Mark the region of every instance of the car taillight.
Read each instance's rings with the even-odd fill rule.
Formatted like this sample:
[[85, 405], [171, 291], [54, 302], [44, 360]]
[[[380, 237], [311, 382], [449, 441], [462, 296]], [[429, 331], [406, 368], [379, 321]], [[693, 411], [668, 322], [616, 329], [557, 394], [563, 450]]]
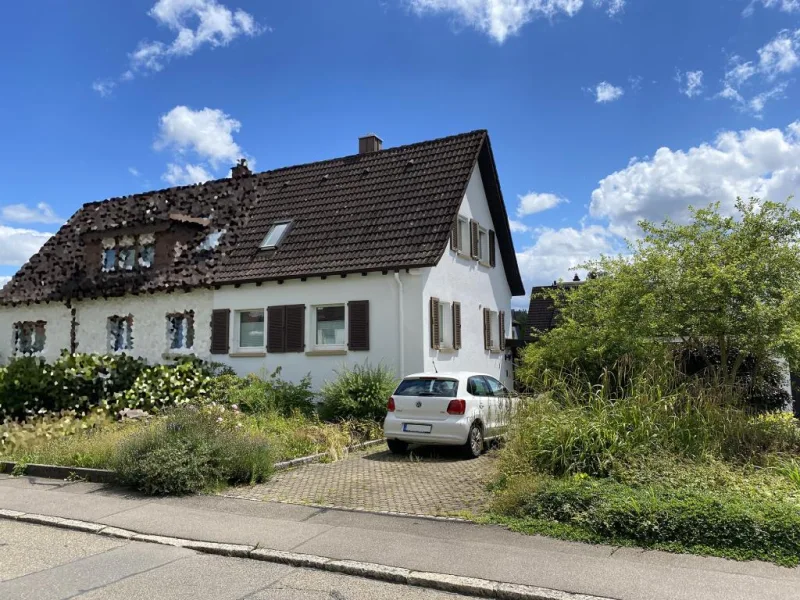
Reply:
[[447, 414], [457, 415], [461, 415], [465, 414], [466, 406], [466, 401], [462, 399], [454, 399], [449, 402], [447, 409]]
[[388, 398], [387, 406], [387, 410], [390, 412], [394, 412], [395, 410], [395, 401], [393, 397]]

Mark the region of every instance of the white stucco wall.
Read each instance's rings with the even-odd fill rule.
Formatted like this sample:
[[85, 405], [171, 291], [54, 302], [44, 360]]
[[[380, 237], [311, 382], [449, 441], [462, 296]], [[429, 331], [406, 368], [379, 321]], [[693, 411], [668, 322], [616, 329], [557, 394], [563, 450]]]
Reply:
[[41, 303], [26, 305], [0, 307], [0, 364], [5, 364], [14, 353], [14, 341], [13, 324], [22, 321], [46, 321], [45, 331], [46, 337], [44, 350], [40, 355], [49, 361], [58, 357], [62, 349], [68, 349], [70, 342], [70, 310], [62, 303]]
[[[362, 364], [367, 361], [374, 365], [381, 363], [393, 369], [397, 375], [401, 374], [399, 342], [398, 299], [398, 288], [394, 274], [371, 273], [366, 276], [356, 274], [345, 277], [331, 276], [324, 280], [318, 277], [310, 278], [306, 281], [288, 280], [282, 284], [267, 282], [260, 286], [250, 284], [239, 287], [227, 286], [213, 292], [213, 309], [231, 309], [230, 326], [230, 355], [213, 355], [212, 359], [229, 365], [242, 375], [249, 373], [266, 374], [281, 366], [283, 379], [296, 381], [311, 372], [314, 389], [318, 389], [326, 380], [336, 377], [334, 371], [345, 364]], [[268, 306], [306, 304], [306, 352], [271, 353], [260, 356], [237, 356], [235, 310], [264, 309]], [[345, 303], [359, 300], [368, 300], [370, 304], [370, 351], [347, 351], [344, 355], [314, 356], [312, 346], [311, 307], [317, 305]], [[403, 283], [405, 323], [405, 372], [422, 362], [418, 351], [421, 334], [420, 318], [421, 277], [402, 272], [400, 276]]]
[[[498, 378], [511, 389], [513, 385], [513, 366], [508, 348], [505, 353], [490, 352], [484, 349], [483, 330], [483, 308], [489, 308], [494, 311], [505, 311], [506, 338], [511, 338], [511, 295], [498, 245], [495, 241], [495, 268], [486, 267], [471, 259], [459, 255], [448, 246], [438, 265], [431, 269], [426, 269], [423, 276], [422, 319], [423, 336], [421, 342], [421, 352], [425, 358], [424, 371], [430, 371], [435, 360], [438, 371], [473, 371], [484, 372]], [[461, 302], [461, 325], [462, 347], [458, 351], [431, 349], [430, 338], [430, 297], [435, 297], [445, 302]], [[487, 229], [497, 229], [492, 221], [479, 169], [476, 164], [458, 214], [474, 220]]]
[[171, 293], [148, 294], [136, 296], [131, 295], [117, 298], [87, 300], [73, 303], [76, 308], [78, 351], [84, 353], [107, 353], [109, 349], [107, 322], [110, 316], [133, 315], [133, 349], [125, 354], [147, 359], [151, 363], [164, 362], [164, 352], [169, 352], [167, 337], [167, 314], [194, 310], [194, 345], [191, 353], [205, 359], [209, 359], [211, 310], [213, 291], [202, 289], [189, 292], [178, 291]]

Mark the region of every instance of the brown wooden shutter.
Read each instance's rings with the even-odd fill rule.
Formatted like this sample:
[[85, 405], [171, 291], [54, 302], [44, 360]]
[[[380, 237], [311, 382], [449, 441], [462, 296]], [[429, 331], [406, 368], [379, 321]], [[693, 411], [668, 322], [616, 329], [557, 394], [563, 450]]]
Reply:
[[361, 301], [352, 301], [348, 302], [348, 349], [352, 351], [368, 351], [370, 347], [369, 301], [365, 300]]
[[285, 352], [303, 352], [305, 348], [305, 336], [304, 332], [305, 318], [305, 305], [290, 305], [285, 307]]
[[491, 267], [495, 267], [496, 256], [495, 255], [495, 230], [489, 230], [489, 236], [488, 234], [489, 242], [489, 263]]
[[475, 220], [470, 220], [470, 257], [476, 260], [479, 258], [479, 235], [478, 224]]
[[505, 311], [500, 311], [498, 316], [499, 328], [499, 348], [504, 351], [505, 348]]
[[431, 348], [435, 349], [439, 349], [440, 345], [440, 333], [439, 310], [439, 302], [438, 298], [431, 297], [430, 302], [430, 324]]
[[491, 348], [491, 311], [487, 308], [483, 308], [483, 322], [484, 344], [484, 348], [488, 350]]
[[267, 351], [273, 353], [281, 353], [286, 351], [285, 326], [286, 306], [273, 306], [267, 308]]
[[222, 355], [229, 353], [229, 333], [230, 311], [229, 309], [212, 310], [211, 327], [211, 354]]
[[454, 223], [451, 228], [451, 235], [450, 246], [452, 250], [457, 251], [460, 246], [458, 242], [459, 224], [457, 217]]
[[454, 349], [460, 349], [462, 344], [461, 343], [461, 307], [460, 302], [453, 302], [452, 306], [453, 336], [453, 345]]

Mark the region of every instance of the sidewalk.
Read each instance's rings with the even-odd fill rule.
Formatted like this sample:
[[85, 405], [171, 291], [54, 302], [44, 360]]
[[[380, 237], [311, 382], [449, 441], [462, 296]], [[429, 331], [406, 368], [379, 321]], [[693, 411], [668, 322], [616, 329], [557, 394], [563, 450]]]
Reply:
[[795, 599], [800, 588], [800, 568], [788, 569], [757, 562], [746, 563], [642, 550], [586, 545], [517, 534], [495, 527], [456, 522], [343, 511], [212, 496], [154, 499], [123, 492], [102, 485], [0, 475], [0, 508], [89, 521], [150, 534], [215, 542], [257, 545], [264, 548], [375, 563], [390, 566], [522, 584], [625, 600], [708, 600]]

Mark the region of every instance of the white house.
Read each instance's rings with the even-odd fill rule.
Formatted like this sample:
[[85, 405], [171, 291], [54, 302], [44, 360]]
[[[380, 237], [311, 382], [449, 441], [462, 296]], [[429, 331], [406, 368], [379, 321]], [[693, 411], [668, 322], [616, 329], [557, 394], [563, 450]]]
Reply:
[[383, 150], [377, 136], [361, 137], [358, 155], [253, 174], [242, 160], [228, 179], [89, 203], [83, 206], [0, 291], [0, 360], [31, 353], [54, 359], [65, 349], [75, 352], [123, 352], [157, 362], [188, 354], [230, 365], [240, 374], [269, 372], [280, 366], [284, 377], [295, 381], [310, 372], [316, 388], [344, 363], [382, 363], [400, 374], [428, 370], [472, 370], [490, 373], [512, 387], [512, 364], [504, 344], [511, 331], [511, 297], [524, 293], [487, 131], [479, 131]]

